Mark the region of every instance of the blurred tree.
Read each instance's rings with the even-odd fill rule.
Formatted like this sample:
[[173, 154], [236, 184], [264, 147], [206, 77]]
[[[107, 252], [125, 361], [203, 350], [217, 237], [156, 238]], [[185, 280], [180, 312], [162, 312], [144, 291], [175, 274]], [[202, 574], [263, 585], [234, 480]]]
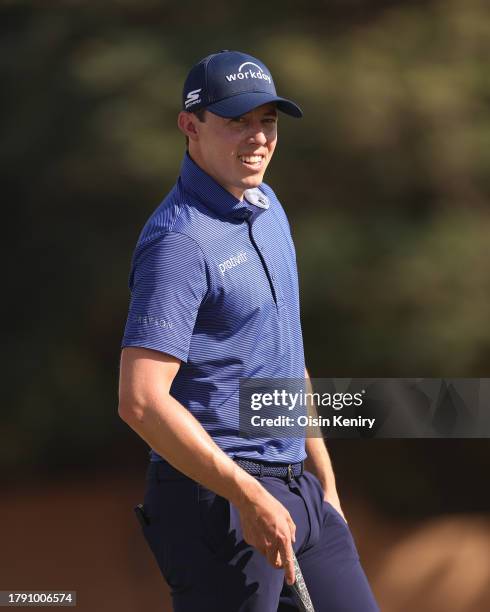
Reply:
[[211, 11], [193, 1], [184, 10], [173, 2], [113, 0], [104, 3], [67, 1], [37, 3], [11, 0], [1, 6], [2, 139], [0, 143], [5, 246], [9, 255], [3, 290], [9, 313], [3, 365], [8, 374], [3, 414], [0, 465], [34, 472], [114, 456], [123, 447], [142, 451], [115, 415], [119, 344], [128, 304], [127, 278], [130, 256], [141, 225], [175, 180], [185, 144], [175, 125], [182, 81], [189, 67], [199, 58], [219, 48], [243, 48], [267, 61], [279, 90], [300, 101], [306, 113], [300, 124], [281, 117], [279, 148], [268, 178], [287, 207], [297, 244], [303, 301], [303, 319], [307, 360], [314, 376], [485, 376], [490, 362], [489, 281], [486, 272], [490, 162], [490, 79], [487, 59], [490, 54], [490, 6], [483, 0], [424, 2], [337, 0], [307, 4], [271, 1], [253, 12], [220, 0]]

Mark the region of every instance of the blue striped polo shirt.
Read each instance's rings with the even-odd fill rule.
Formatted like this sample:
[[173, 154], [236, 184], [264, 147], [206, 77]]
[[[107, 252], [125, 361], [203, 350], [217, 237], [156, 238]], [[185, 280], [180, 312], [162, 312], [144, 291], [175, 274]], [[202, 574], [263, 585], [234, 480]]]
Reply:
[[[269, 201], [268, 208], [236, 198], [210, 177], [186, 153], [178, 181], [144, 226], [133, 254], [129, 284], [132, 293], [122, 347], [142, 347], [163, 352], [178, 358], [182, 362], [170, 390], [171, 394], [193, 414], [221, 449], [231, 457], [244, 457], [273, 462], [296, 462], [306, 458], [304, 438], [246, 439], [238, 435], [239, 378], [304, 378], [304, 360], [295, 251], [286, 214], [271, 188], [263, 182], [255, 193], [264, 194]], [[152, 450], [151, 461], [162, 459]]]

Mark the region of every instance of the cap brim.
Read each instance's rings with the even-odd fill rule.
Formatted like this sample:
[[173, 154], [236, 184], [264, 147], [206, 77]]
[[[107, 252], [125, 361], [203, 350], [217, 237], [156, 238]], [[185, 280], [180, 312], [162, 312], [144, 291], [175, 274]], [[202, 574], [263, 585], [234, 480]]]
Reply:
[[296, 118], [301, 118], [303, 115], [302, 110], [293, 102], [287, 99], [269, 94], [264, 92], [249, 92], [239, 94], [211, 104], [205, 107], [209, 111], [222, 117], [229, 118], [241, 116], [264, 104], [275, 102], [278, 110]]

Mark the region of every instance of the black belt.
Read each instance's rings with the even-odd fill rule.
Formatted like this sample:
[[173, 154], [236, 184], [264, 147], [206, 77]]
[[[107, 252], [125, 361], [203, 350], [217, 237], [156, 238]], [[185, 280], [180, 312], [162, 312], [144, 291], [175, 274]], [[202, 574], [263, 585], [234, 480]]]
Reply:
[[[263, 462], [244, 458], [235, 458], [234, 461], [243, 469], [253, 476], [271, 476], [285, 479], [289, 482], [294, 479], [300, 477], [304, 471], [304, 463], [300, 462], [291, 464]], [[147, 480], [155, 480], [159, 481], [166, 480], [176, 480], [187, 479], [189, 478], [165, 461], [149, 462], [147, 473]]]
[[253, 476], [271, 476], [285, 479], [289, 482], [294, 479], [301, 476], [304, 471], [304, 462], [292, 463], [293, 464], [259, 462], [251, 459], [241, 458], [238, 457], [233, 459], [239, 466]]

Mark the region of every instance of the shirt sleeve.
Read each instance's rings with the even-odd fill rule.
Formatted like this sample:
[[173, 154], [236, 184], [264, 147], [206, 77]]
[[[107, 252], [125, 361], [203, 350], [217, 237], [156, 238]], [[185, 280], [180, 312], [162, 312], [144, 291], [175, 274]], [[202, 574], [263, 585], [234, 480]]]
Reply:
[[131, 297], [127, 322], [121, 347], [135, 346], [157, 350], [171, 355], [183, 361], [187, 361], [192, 335], [200, 305], [208, 290], [208, 281], [204, 256], [198, 244], [191, 238], [183, 234], [169, 233], [145, 245], [137, 247], [133, 260], [130, 278]]

